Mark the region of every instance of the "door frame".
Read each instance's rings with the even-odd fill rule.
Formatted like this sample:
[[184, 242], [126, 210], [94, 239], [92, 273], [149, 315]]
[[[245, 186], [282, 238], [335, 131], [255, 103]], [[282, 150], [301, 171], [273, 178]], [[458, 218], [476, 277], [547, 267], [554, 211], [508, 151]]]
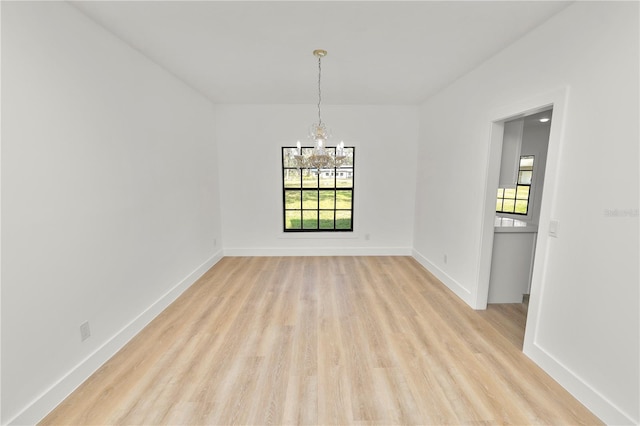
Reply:
[[484, 203], [482, 217], [480, 247], [480, 257], [478, 265], [478, 284], [474, 309], [486, 309], [488, 296], [494, 233], [495, 205], [495, 191], [498, 186], [504, 127], [504, 122], [553, 108], [553, 117], [550, 131], [543, 190], [536, 243], [529, 304], [525, 333], [524, 352], [526, 353], [534, 347], [536, 338], [536, 330], [540, 314], [539, 308], [544, 294], [548, 247], [550, 243], [549, 224], [553, 216], [557, 189], [557, 178], [566, 117], [566, 107], [569, 94], [569, 87], [564, 87], [532, 97], [528, 99], [498, 108], [489, 114], [489, 122], [491, 127], [486, 169]]

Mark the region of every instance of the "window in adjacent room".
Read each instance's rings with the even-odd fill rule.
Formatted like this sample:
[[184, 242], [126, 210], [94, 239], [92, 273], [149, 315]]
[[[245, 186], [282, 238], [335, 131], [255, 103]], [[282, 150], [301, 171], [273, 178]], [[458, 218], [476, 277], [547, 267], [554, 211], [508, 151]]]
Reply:
[[497, 197], [496, 212], [501, 213], [506, 213], [524, 215], [528, 214], [529, 201], [533, 170], [534, 156], [521, 156], [520, 159], [517, 183], [515, 188], [498, 188]]
[[[282, 147], [283, 204], [283, 228], [285, 232], [336, 232], [353, 231], [354, 191], [354, 159], [355, 151], [354, 147], [344, 147], [346, 158], [341, 166], [323, 169], [307, 168], [298, 168], [294, 156], [297, 151], [297, 147]], [[313, 147], [302, 147], [302, 154], [310, 153]], [[330, 152], [336, 148], [324, 148]]]

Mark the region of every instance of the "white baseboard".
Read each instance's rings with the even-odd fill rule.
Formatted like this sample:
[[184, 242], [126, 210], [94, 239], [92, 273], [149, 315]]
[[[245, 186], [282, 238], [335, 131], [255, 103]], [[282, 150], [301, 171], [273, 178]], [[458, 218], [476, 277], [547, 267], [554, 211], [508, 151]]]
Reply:
[[187, 289], [223, 257], [222, 251], [218, 251], [177, 284], [96, 350], [43, 393], [17, 415], [6, 423], [10, 425], [32, 425], [40, 421], [127, 343], [157, 316], [172, 303]]
[[594, 388], [586, 381], [556, 358], [548, 351], [536, 343], [531, 344], [525, 340], [523, 352], [565, 389], [606, 424], [611, 425], [635, 425], [639, 423], [639, 419], [633, 419], [631, 415], [623, 411]]
[[229, 257], [250, 256], [411, 256], [411, 247], [291, 247], [286, 248], [224, 248], [224, 255]]
[[[598, 417], [607, 424], [614, 425], [633, 425], [638, 424], [638, 420], [622, 410], [606, 398], [584, 380], [538, 344], [531, 344], [526, 340], [523, 352], [556, 381]], [[459, 283], [414, 249], [413, 256], [417, 261], [457, 295], [468, 304], [473, 307], [471, 299], [471, 293]]]
[[[633, 425], [638, 424], [638, 420], [622, 410], [602, 395], [587, 382], [562, 363], [546, 350], [537, 344], [530, 344], [526, 339], [523, 352], [556, 381], [597, 416], [607, 424], [614, 425]], [[413, 256], [417, 261], [457, 295], [468, 304], [473, 307], [471, 299], [471, 293], [459, 283], [414, 249]]]
[[451, 290], [466, 303], [472, 307], [473, 305], [471, 298], [471, 292], [461, 284], [416, 250], [413, 248], [412, 253], [413, 258], [417, 261]]
[[[410, 255], [471, 307], [471, 292], [416, 250], [404, 247], [385, 248], [266, 248], [262, 249], [234, 248], [223, 250], [216, 253], [161, 297], [99, 348], [38, 397], [21, 412], [9, 421], [8, 425], [28, 425], [35, 424], [41, 420], [157, 316], [224, 256], [403, 256]], [[620, 409], [539, 345], [525, 342], [524, 353], [596, 415], [607, 424], [637, 424], [638, 420]]]

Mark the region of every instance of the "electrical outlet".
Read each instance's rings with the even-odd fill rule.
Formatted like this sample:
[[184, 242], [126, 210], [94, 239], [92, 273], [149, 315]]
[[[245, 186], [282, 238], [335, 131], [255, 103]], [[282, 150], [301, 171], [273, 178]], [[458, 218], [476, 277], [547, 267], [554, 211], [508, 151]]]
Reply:
[[214, 247], [217, 247], [217, 240], [218, 239], [214, 238], [213, 243], [214, 243]]
[[80, 325], [81, 342], [82, 341], [83, 342], [89, 338], [91, 334], [90, 328], [89, 326], [89, 322], [87, 321]]
[[448, 258], [447, 259], [447, 254], [444, 254], [444, 263], [447, 264]]

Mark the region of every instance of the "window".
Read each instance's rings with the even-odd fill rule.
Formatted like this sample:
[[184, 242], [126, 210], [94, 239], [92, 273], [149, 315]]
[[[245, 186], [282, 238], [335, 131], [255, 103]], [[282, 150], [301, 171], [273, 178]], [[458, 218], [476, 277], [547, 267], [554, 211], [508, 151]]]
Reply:
[[518, 178], [517, 183], [515, 188], [498, 188], [497, 195], [496, 212], [524, 215], [528, 214], [529, 199], [531, 186], [534, 160], [534, 156], [521, 156], [519, 164]]
[[[294, 156], [297, 152], [297, 147], [282, 147], [283, 189], [283, 228], [285, 232], [336, 232], [353, 231], [354, 170], [354, 163], [355, 147], [344, 147], [346, 158], [340, 167], [323, 169], [307, 168], [298, 168]], [[309, 147], [302, 147], [302, 155], [310, 153], [313, 148]], [[335, 152], [335, 148], [324, 149]]]

